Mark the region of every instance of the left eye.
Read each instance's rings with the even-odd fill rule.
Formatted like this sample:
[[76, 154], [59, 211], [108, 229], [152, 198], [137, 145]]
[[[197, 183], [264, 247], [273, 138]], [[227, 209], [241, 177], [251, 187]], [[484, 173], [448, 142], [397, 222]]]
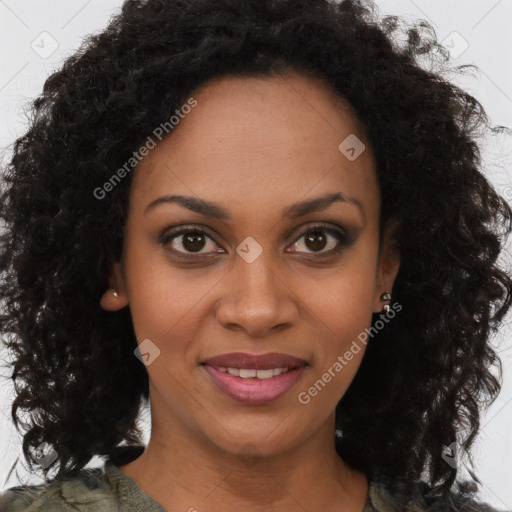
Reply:
[[[292, 246], [291, 253], [304, 252], [311, 254], [319, 253], [322, 254], [339, 251], [342, 246], [348, 243], [347, 236], [342, 231], [321, 225], [317, 225], [310, 228], [303, 232]], [[162, 245], [169, 246], [172, 252], [186, 256], [193, 254], [219, 253], [224, 252], [222, 249], [201, 252], [207, 244], [205, 240], [210, 240], [213, 244], [213, 248], [218, 247], [212, 238], [202, 228], [192, 228], [181, 228], [164, 235], [161, 240]], [[186, 251], [179, 250], [172, 246], [174, 241], [181, 239], [179, 243]], [[297, 249], [301, 245], [300, 240], [304, 238], [303, 245], [310, 250], [303, 251]], [[329, 238], [330, 238], [332, 243], [328, 244]]]
[[[299, 237], [298, 241], [292, 245], [296, 248], [291, 252], [303, 252], [301, 251], [297, 251], [297, 246], [300, 246], [299, 240], [304, 239], [303, 245], [312, 250], [309, 251], [303, 251], [310, 254], [320, 253], [322, 254], [339, 251], [341, 247], [347, 243], [347, 238], [345, 234], [338, 230], [319, 225], [308, 229]], [[329, 236], [334, 242], [330, 244], [331, 246], [325, 251]]]

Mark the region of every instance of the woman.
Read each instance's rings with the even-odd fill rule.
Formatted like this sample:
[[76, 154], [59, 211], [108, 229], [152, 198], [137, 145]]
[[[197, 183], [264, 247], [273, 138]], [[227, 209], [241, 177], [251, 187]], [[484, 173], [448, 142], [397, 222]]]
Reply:
[[[496, 263], [512, 220], [510, 208], [481, 173], [475, 129], [489, 121], [477, 99], [418, 65], [417, 56], [447, 56], [433, 36], [412, 27], [403, 49], [393, 42], [396, 18], [378, 23], [371, 8], [355, 1], [293, 0], [246, 2], [235, 0], [167, 1], [128, 0], [104, 32], [94, 36], [46, 81], [30, 131], [18, 140], [7, 172], [1, 214], [7, 228], [3, 237], [1, 298], [7, 303], [1, 329], [13, 354], [13, 378], [18, 385], [12, 413], [16, 426], [21, 409], [32, 413], [24, 425], [23, 451], [31, 469], [37, 461], [45, 474], [58, 469], [55, 478], [39, 486], [18, 486], [5, 492], [0, 510], [197, 510], [312, 511], [491, 510], [472, 493], [472, 482], [457, 482], [460, 453], [468, 453], [479, 428], [480, 410], [500, 392], [499, 359], [488, 341], [510, 306], [511, 276]], [[151, 407], [151, 438], [145, 448], [137, 418], [148, 399]], [[83, 469], [94, 454], [107, 457], [102, 468]]]

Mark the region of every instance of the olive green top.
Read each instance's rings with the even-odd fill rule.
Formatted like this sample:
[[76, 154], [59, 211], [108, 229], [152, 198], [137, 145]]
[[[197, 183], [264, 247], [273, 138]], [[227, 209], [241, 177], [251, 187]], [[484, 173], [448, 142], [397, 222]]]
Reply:
[[[79, 475], [63, 480], [54, 480], [45, 484], [13, 487], [0, 494], [0, 512], [62, 512], [66, 511], [101, 512], [163, 512], [167, 510], [150, 497], [130, 478], [119, 470], [117, 465], [122, 465], [141, 453], [140, 448], [128, 447], [134, 449], [123, 452], [133, 455], [123, 460], [108, 458], [102, 467], [96, 468], [82, 469]], [[447, 501], [428, 500], [424, 494], [426, 487], [424, 483], [418, 483], [410, 512], [498, 512], [497, 510], [468, 498], [463, 498], [460, 494], [451, 493]], [[404, 508], [398, 505], [398, 494], [396, 490], [382, 483], [369, 480], [369, 489], [366, 504], [362, 512], [397, 512]]]

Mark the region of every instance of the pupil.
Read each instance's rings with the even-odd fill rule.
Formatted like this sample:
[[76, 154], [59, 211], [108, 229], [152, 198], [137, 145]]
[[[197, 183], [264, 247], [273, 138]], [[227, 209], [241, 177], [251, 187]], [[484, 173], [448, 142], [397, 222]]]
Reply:
[[185, 236], [184, 239], [183, 244], [186, 249], [190, 251], [195, 251], [203, 249], [202, 244], [204, 245], [204, 237], [200, 232], [195, 234], [190, 234]]
[[306, 243], [310, 242], [314, 245], [312, 246], [308, 245], [309, 248], [315, 250], [320, 250], [324, 248], [325, 246], [325, 242], [326, 240], [324, 234], [320, 231], [313, 231], [308, 235], [306, 239]]

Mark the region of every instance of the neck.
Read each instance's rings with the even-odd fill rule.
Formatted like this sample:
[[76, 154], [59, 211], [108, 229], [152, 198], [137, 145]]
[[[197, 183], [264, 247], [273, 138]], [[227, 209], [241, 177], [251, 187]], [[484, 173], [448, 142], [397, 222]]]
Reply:
[[[363, 510], [368, 490], [366, 477], [348, 466], [334, 450], [334, 412], [331, 418], [316, 432], [290, 446], [283, 439], [269, 450], [265, 443], [251, 443], [249, 438], [242, 440], [237, 449], [235, 439], [227, 449], [216, 444], [206, 437], [169, 418], [152, 417], [152, 429], [150, 441], [143, 454], [130, 463], [120, 466], [120, 470], [135, 481], [139, 487], [167, 510], [206, 511], [211, 512], [246, 509], [253, 511], [282, 512], [301, 510], [312, 510], [358, 512]], [[275, 446], [289, 446], [280, 450]]]

